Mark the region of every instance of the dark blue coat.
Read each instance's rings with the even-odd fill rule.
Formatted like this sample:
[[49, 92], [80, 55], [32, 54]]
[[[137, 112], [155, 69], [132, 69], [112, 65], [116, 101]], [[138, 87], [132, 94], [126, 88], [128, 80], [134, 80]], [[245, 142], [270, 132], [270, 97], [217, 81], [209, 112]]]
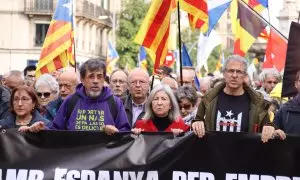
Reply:
[[[19, 128], [20, 127], [16, 125], [16, 115], [12, 113], [8, 113], [10, 114], [4, 119], [0, 121], [0, 129]], [[30, 126], [36, 122], [41, 121], [43, 121], [44, 122], [46, 126], [50, 126], [51, 122], [43, 117], [36, 109], [34, 113], [33, 112], [32, 120], [30, 122], [27, 126]]]
[[55, 119], [56, 114], [60, 107], [63, 101], [61, 97], [57, 98], [57, 99], [52, 101], [46, 106], [46, 110], [44, 116], [47, 119], [51, 121], [53, 121], [54, 117]]
[[300, 135], [300, 95], [297, 95], [295, 98], [289, 101], [282, 106], [276, 114], [274, 122], [278, 128], [282, 130], [287, 133], [292, 134], [296, 134]]

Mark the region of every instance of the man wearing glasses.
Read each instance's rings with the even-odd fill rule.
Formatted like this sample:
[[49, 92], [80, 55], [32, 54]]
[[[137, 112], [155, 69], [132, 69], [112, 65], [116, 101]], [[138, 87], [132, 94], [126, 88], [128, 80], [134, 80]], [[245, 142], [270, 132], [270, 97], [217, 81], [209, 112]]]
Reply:
[[141, 119], [145, 113], [145, 102], [146, 102], [150, 87], [149, 82], [149, 77], [148, 73], [144, 70], [140, 68], [135, 69], [129, 73], [128, 78], [129, 95], [125, 98], [124, 105], [125, 109], [129, 123], [132, 127], [134, 127], [136, 120]]
[[236, 55], [228, 57], [222, 69], [225, 80], [225, 82], [218, 85], [205, 94], [198, 108], [196, 117], [192, 124], [192, 128], [195, 134], [199, 137], [203, 137], [205, 134], [205, 130], [212, 130], [230, 132], [248, 132], [257, 133], [262, 132], [262, 139], [263, 141], [269, 138], [273, 135], [275, 129], [270, 122], [267, 110], [269, 105], [264, 100], [263, 96], [243, 83], [246, 76], [247, 62], [243, 57]]
[[110, 85], [109, 85], [114, 95], [122, 99], [127, 95], [128, 85], [127, 81], [128, 75], [128, 73], [127, 72], [123, 70], [117, 69], [112, 72], [110, 76]]
[[[75, 71], [75, 69], [73, 68], [71, 68], [61, 73], [57, 79], [59, 87], [59, 97], [56, 99], [50, 102], [49, 103], [46, 107], [46, 111], [47, 110], [44, 116], [44, 117], [52, 122], [55, 117], [57, 112], [63, 102], [67, 97], [68, 96], [76, 92], [76, 87], [79, 83], [79, 77]], [[48, 96], [51, 94], [44, 93], [44, 96]]]
[[36, 79], [35, 75], [36, 67], [37, 66], [31, 65], [27, 66], [24, 70], [24, 74], [25, 80], [26, 85], [29, 86], [33, 87]]

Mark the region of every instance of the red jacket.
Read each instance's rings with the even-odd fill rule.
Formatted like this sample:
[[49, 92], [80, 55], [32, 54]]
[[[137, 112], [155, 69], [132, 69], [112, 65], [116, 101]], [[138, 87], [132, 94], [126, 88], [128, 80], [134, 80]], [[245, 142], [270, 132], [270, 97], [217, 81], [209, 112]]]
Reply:
[[[136, 123], [135, 128], [140, 128], [144, 130], [146, 132], [158, 132], [158, 131], [157, 127], [156, 127], [151, 119], [147, 120], [137, 120]], [[180, 116], [177, 120], [172, 122], [172, 124], [163, 132], [172, 132], [171, 129], [180, 129], [184, 131], [185, 132], [189, 130], [189, 126], [186, 125], [181, 117]]]

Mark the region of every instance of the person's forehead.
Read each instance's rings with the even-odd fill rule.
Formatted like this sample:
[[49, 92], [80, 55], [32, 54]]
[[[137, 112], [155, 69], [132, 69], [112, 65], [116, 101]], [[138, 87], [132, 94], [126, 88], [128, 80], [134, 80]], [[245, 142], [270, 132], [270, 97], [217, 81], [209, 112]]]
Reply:
[[190, 103], [190, 100], [188, 98], [184, 97], [180, 99], [180, 103], [187, 104], [185, 103]]
[[86, 72], [87, 75], [94, 74], [104, 74], [104, 71], [101, 69], [92, 71], [88, 69], [87, 70], [87, 74]]
[[271, 74], [267, 74], [266, 79], [266, 80], [269, 79], [267, 80], [272, 79], [278, 80], [277, 79], [277, 77], [276, 76]]
[[35, 74], [35, 70], [30, 70], [32, 71], [27, 71], [27, 73], [25, 74], [30, 75], [34, 75]]
[[21, 96], [19, 95], [24, 95], [29, 96], [28, 92], [26, 90], [22, 89], [18, 90], [17, 90], [14, 95], [17, 96], [15, 95]]
[[129, 79], [131, 81], [137, 80], [141, 80], [148, 81], [149, 79], [149, 77], [144, 73], [140, 72], [140, 73], [137, 72], [133, 74], [130, 74]]
[[168, 98], [168, 94], [164, 91], [158, 91], [155, 95], [154, 97], [159, 96], [167, 96]]
[[127, 77], [127, 75], [122, 71], [118, 71], [114, 73], [111, 77], [111, 79], [126, 79]]
[[73, 73], [68, 73], [70, 74], [61, 74], [58, 78], [58, 82], [67, 81], [75, 81], [77, 77], [77, 74]]
[[237, 69], [241, 69], [242, 71], [245, 67], [245, 64], [243, 62], [237, 61], [229, 61], [226, 67], [228, 69], [232, 68]]
[[190, 74], [195, 75], [195, 71], [192, 69], [183, 69], [182, 72], [183, 70], [183, 74], [189, 73]]

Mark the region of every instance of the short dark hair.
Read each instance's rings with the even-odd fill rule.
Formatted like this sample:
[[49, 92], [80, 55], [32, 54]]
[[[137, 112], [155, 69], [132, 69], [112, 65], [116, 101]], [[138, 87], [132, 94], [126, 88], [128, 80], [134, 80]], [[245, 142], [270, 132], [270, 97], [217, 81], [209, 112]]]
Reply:
[[33, 103], [35, 103], [34, 111], [35, 110], [40, 110], [40, 104], [39, 104], [37, 96], [35, 90], [34, 91], [33, 87], [25, 85], [20, 85], [22, 86], [19, 86], [13, 89], [11, 94], [10, 101], [10, 110], [14, 115], [15, 113], [15, 112], [13, 108], [13, 106], [14, 96], [16, 92], [22, 90], [26, 91], [31, 98]]
[[170, 67], [163, 65], [158, 68], [161, 69], [163, 73], [163, 74], [170, 75], [170, 74], [172, 71], [172, 69]]
[[80, 69], [80, 77], [83, 78], [85, 77], [87, 70], [91, 71], [92, 72], [100, 70], [103, 70], [103, 74], [105, 78], [106, 74], [106, 66], [104, 62], [102, 60], [98, 59], [90, 59], [86, 61], [80, 66], [79, 71]]
[[298, 70], [296, 74], [295, 82], [296, 81], [298, 81], [300, 77], [300, 70]]
[[26, 76], [28, 71], [36, 71], [36, 66], [34, 65], [30, 65], [26, 67], [25, 68], [23, 74], [24, 72], [24, 76]]

